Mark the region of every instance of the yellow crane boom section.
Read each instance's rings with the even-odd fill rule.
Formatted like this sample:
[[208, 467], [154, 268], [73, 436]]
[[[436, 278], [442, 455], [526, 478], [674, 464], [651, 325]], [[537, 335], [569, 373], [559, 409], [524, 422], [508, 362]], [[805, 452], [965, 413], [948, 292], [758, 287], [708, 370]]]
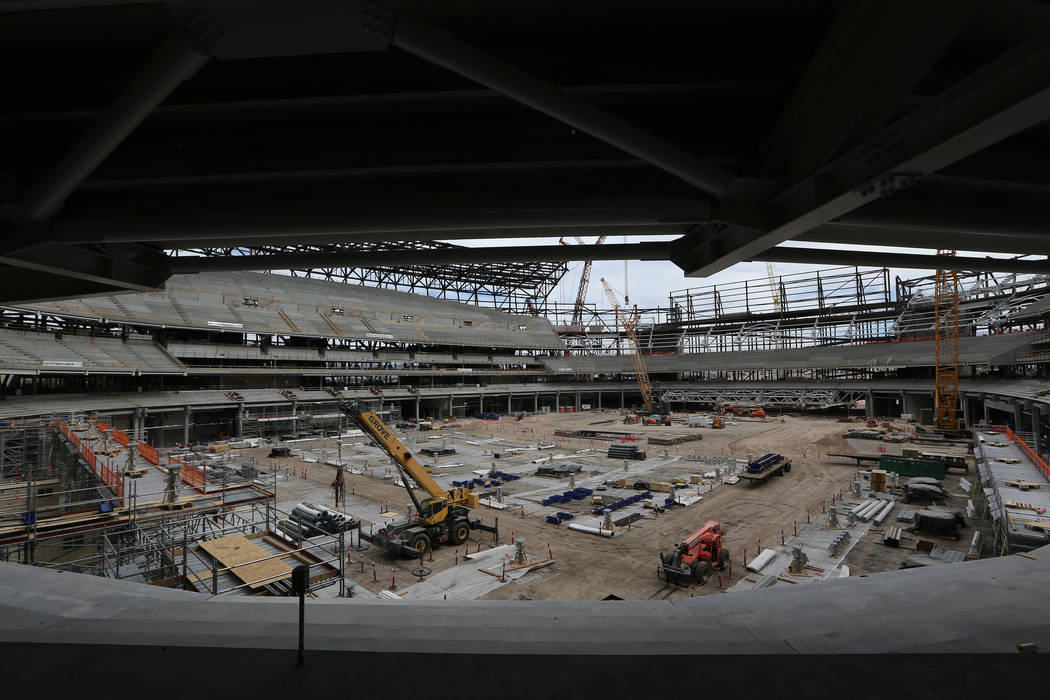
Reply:
[[448, 489], [443, 488], [436, 482], [402, 442], [396, 437], [390, 429], [373, 411], [361, 411], [356, 415], [358, 424], [373, 437], [394, 461], [432, 497], [446, 499], [450, 505], [463, 505], [469, 508], [478, 507], [478, 496], [473, 490], [459, 487]]
[[446, 489], [441, 488], [406, 447], [374, 412], [367, 411], [360, 414], [361, 424], [394, 460], [429, 494], [434, 497], [443, 497], [447, 495]]

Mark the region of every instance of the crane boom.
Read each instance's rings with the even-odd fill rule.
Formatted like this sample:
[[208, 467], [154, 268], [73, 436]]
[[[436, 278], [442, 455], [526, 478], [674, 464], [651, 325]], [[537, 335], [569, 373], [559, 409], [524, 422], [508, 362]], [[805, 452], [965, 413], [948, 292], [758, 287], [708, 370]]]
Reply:
[[636, 306], [629, 312], [624, 310], [611, 286], [603, 277], [601, 281], [607, 297], [614, 308], [615, 313], [624, 328], [625, 333], [633, 349], [632, 359], [639, 387], [646, 412], [651, 414], [653, 409], [652, 398], [652, 388], [642, 350], [636, 331], [637, 325], [640, 319], [640, 313]]
[[[573, 314], [570, 323], [571, 327], [582, 327], [583, 323], [583, 317], [589, 285], [590, 276], [593, 263], [593, 260], [586, 260], [583, 264], [575, 302], [573, 309]], [[594, 245], [600, 245], [606, 240], [607, 236], [602, 234], [595, 242]], [[581, 245], [585, 244], [581, 238], [576, 235], [575, 240]], [[562, 238], [560, 242], [567, 245]]]
[[[473, 489], [465, 487], [443, 488], [430, 475], [425, 468], [374, 412], [363, 408], [361, 404], [342, 402], [339, 408], [390, 456], [402, 477], [407, 491], [417, 511], [417, 517], [414, 522], [392, 525], [383, 528], [373, 535], [359, 535], [385, 548], [393, 555], [407, 554], [420, 556], [436, 544], [442, 542], [460, 544], [468, 538], [471, 528], [497, 532], [497, 528], [469, 518], [469, 509], [478, 507], [480, 497]], [[418, 500], [409, 482], [409, 477], [428, 493], [430, 498]]]

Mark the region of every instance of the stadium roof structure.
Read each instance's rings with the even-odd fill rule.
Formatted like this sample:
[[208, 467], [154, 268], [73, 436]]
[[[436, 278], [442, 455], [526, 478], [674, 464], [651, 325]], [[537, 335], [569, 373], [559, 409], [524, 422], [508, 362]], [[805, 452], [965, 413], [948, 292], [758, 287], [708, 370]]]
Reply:
[[[1045, 235], [1050, 105], [1050, 6], [1034, 0], [882, 2], [819, 0], [750, 3], [713, 0], [652, 5], [639, 0], [496, 2], [210, 0], [130, 3], [119, 0], [41, 0], [0, 5], [0, 56], [11, 66], [0, 114], [0, 226], [7, 235], [0, 262], [0, 299], [73, 298], [120, 289], [155, 290], [172, 274], [223, 270], [372, 268], [398, 266], [610, 259], [672, 260], [690, 276], [706, 276], [745, 260], [1024, 272], [1045, 271], [1050, 246]], [[294, 246], [374, 242], [557, 237], [600, 234], [671, 237], [666, 240], [596, 246], [516, 245], [449, 250], [300, 250]], [[851, 251], [855, 243], [1014, 254], [1008, 260], [963, 255], [947, 262], [930, 254]], [[254, 248], [277, 245], [281, 254], [168, 257], [170, 249]], [[791, 240], [832, 244], [827, 250], [785, 246]]]
[[[291, 275], [412, 292], [459, 301], [484, 305], [511, 312], [538, 313], [546, 308], [547, 299], [568, 269], [564, 262], [511, 262], [419, 264], [365, 267], [316, 265], [290, 271]], [[303, 245], [202, 248], [168, 251], [171, 256], [187, 256], [226, 257], [238, 255], [282, 256], [291, 254], [344, 255], [354, 252], [381, 251], [442, 251], [452, 255], [465, 247], [441, 241], [397, 241], [388, 243], [372, 242], [347, 242]]]

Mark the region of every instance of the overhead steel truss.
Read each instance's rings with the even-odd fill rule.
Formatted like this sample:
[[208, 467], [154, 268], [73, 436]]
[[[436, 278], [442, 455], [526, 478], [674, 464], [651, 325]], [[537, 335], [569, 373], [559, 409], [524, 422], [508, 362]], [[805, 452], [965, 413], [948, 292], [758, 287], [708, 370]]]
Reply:
[[[497, 262], [493, 263], [458, 263], [435, 265], [412, 264], [375, 267], [315, 267], [286, 270], [290, 275], [411, 292], [494, 308], [515, 313], [545, 313], [548, 304], [547, 299], [568, 269], [566, 262]], [[207, 247], [169, 250], [169, 255], [176, 257], [198, 256], [213, 257], [284, 255], [291, 253], [338, 254], [343, 255], [350, 252], [449, 250], [466, 247], [440, 241], [413, 241], [379, 242], [357, 241], [346, 243], [225, 247]]]
[[735, 388], [707, 389], [683, 389], [666, 390], [660, 394], [660, 401], [667, 403], [693, 403], [719, 405], [737, 404], [761, 406], [802, 407], [814, 408], [840, 406], [850, 406], [866, 398], [866, 392], [849, 390], [809, 388], [784, 389], [780, 388]]

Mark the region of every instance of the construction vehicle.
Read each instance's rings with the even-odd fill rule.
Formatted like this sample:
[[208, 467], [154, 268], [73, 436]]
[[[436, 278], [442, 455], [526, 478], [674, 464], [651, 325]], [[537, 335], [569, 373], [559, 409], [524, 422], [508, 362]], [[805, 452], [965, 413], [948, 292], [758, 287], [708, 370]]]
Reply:
[[745, 472], [738, 476], [742, 479], [750, 480], [752, 486], [760, 485], [771, 476], [783, 476], [791, 470], [791, 461], [779, 454], [769, 453], [757, 459], [750, 461]]
[[726, 426], [724, 417], [715, 415], [712, 419], [712, 429], [724, 429]]
[[[498, 527], [485, 524], [479, 520], [470, 518], [470, 509], [478, 507], [479, 495], [468, 487], [443, 488], [435, 482], [426, 469], [375, 413], [366, 409], [359, 402], [340, 403], [340, 409], [384, 450], [394, 462], [415, 509], [416, 517], [409, 522], [389, 525], [370, 535], [361, 531], [360, 536], [375, 545], [384, 549], [392, 556], [410, 556], [418, 558], [439, 543], [461, 544], [469, 538], [471, 529], [498, 533]], [[412, 480], [425, 490], [430, 496], [420, 501], [411, 485]]]
[[677, 544], [672, 552], [660, 554], [661, 564], [658, 568], [658, 577], [668, 584], [681, 585], [702, 585], [714, 574], [716, 566], [720, 571], [728, 565], [729, 553], [723, 546], [723, 535], [719, 521], [709, 520], [701, 528], [688, 537], [684, 542]]

